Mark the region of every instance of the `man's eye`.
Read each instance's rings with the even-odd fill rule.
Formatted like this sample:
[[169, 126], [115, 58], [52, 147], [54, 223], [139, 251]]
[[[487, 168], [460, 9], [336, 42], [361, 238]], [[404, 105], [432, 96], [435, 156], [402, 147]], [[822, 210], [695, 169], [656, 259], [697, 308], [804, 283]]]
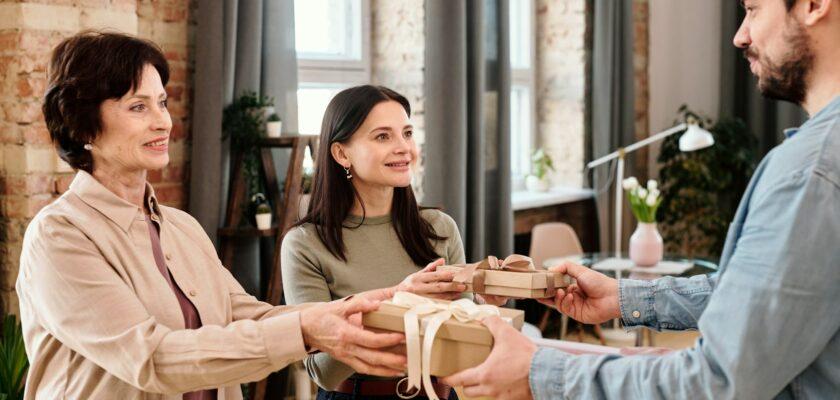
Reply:
[[130, 109], [133, 111], [143, 111], [146, 109], [145, 104], [140, 103], [142, 104], [137, 104], [131, 107]]
[[163, 100], [160, 102], [160, 106], [165, 109], [166, 108], [168, 108], [168, 100]]

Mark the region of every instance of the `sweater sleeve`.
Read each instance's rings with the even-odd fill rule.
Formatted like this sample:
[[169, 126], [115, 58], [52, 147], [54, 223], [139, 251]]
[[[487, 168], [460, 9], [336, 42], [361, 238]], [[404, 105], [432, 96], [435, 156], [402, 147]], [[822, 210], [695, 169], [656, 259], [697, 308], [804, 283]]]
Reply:
[[[332, 300], [331, 292], [317, 256], [311, 249], [319, 243], [313, 242], [320, 240], [316, 235], [302, 227], [297, 227], [287, 233], [283, 241], [281, 251], [281, 267], [283, 279], [283, 288], [287, 304], [292, 305], [313, 302], [328, 302]], [[356, 373], [351, 367], [337, 360], [325, 353], [318, 353], [307, 356], [304, 360], [304, 364], [310, 376], [320, 388], [331, 390]]]

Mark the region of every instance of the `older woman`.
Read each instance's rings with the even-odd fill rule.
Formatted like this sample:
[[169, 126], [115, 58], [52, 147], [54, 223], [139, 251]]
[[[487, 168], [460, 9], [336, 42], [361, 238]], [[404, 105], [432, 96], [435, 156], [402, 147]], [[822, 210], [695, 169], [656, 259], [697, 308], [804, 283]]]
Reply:
[[376, 301], [389, 295], [388, 291], [368, 292], [353, 299], [323, 304], [275, 308], [248, 295], [221, 264], [212, 244], [198, 223], [185, 212], [160, 205], [146, 179], [147, 171], [162, 168], [169, 162], [168, 147], [171, 124], [165, 88], [169, 73], [167, 62], [156, 44], [120, 34], [86, 32], [63, 41], [53, 52], [43, 111], [52, 138], [61, 157], [78, 171], [68, 192], [40, 212], [30, 224], [25, 236], [17, 285], [27, 353], [31, 362], [26, 391], [26, 399], [241, 399], [239, 384], [260, 379], [315, 350], [325, 351], [361, 372], [394, 376], [404, 368], [405, 357], [380, 350], [400, 343], [402, 335], [369, 333], [348, 321], [353, 315], [378, 307]]

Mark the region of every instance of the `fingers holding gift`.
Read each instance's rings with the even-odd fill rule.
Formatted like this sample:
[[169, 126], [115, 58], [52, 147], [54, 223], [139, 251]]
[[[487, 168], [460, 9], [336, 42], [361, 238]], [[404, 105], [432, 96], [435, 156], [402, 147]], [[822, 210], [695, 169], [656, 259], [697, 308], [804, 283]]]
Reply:
[[438, 259], [430, 263], [419, 272], [429, 272], [436, 271], [437, 267], [444, 265], [445, 265], [445, 259], [443, 258], [438, 258]]

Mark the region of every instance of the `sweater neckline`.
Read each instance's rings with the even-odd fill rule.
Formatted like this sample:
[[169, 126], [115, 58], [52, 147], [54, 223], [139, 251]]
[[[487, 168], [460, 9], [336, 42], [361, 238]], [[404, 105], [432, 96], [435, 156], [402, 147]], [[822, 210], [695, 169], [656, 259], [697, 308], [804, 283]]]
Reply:
[[356, 215], [348, 215], [344, 222], [354, 225], [352, 226], [361, 225], [379, 225], [386, 224], [391, 222], [391, 215], [375, 216], [374, 217], [368, 216], [364, 217]]

